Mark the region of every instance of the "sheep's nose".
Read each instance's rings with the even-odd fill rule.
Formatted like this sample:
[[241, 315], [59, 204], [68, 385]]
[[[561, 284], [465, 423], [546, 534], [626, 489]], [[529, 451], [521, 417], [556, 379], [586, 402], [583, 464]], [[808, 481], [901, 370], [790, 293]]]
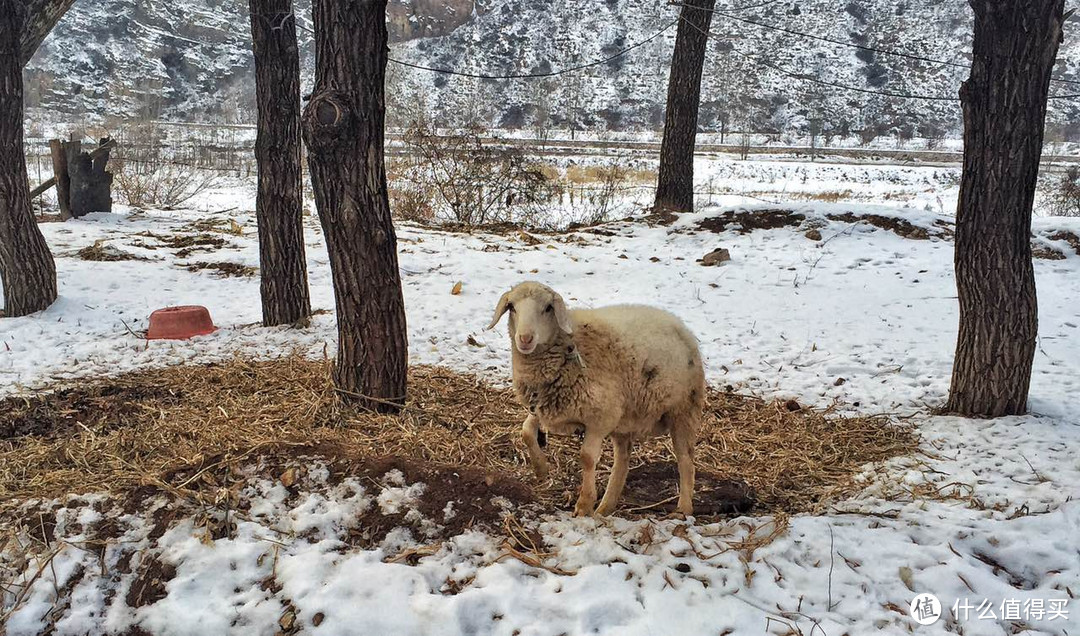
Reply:
[[530, 334], [519, 334], [518, 337], [519, 340], [522, 345], [530, 345], [534, 339], [534, 335]]

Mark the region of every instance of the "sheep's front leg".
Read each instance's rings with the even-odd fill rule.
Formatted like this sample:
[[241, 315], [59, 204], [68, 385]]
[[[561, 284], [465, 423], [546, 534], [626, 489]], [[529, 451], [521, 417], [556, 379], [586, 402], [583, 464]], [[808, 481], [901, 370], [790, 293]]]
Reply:
[[582, 468], [582, 482], [579, 497], [575, 507], [574, 516], [592, 516], [597, 496], [596, 487], [596, 467], [603, 448], [603, 435], [587, 429], [580, 453]]
[[629, 458], [631, 447], [631, 438], [627, 435], [613, 435], [614, 457], [612, 471], [603, 498], [596, 511], [597, 515], [608, 516], [615, 510], [624, 488], [629, 467]]
[[522, 429], [522, 439], [526, 447], [530, 464], [540, 482], [546, 480], [548, 476], [548, 468], [547, 461], [538, 443], [539, 423], [539, 419], [531, 413], [524, 422]]

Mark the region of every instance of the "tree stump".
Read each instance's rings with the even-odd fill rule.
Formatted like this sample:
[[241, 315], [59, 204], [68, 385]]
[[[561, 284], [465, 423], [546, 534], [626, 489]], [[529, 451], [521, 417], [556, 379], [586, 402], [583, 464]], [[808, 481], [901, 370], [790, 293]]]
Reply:
[[77, 218], [92, 212], [111, 212], [112, 207], [111, 190], [113, 174], [106, 169], [110, 150], [113, 145], [110, 139], [104, 138], [93, 152], [82, 151], [81, 141], [76, 140], [65, 142], [55, 139], [50, 141], [50, 147], [57, 191], [57, 197], [62, 219]]

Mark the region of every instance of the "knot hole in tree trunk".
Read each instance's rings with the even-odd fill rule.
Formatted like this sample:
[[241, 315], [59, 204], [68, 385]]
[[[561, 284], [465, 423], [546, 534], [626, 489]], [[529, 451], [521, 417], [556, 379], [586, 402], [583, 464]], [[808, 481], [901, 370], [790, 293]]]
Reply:
[[345, 140], [344, 137], [351, 127], [351, 110], [343, 96], [334, 91], [322, 91], [314, 94], [304, 110], [303, 124], [305, 140], [310, 150], [317, 152], [330, 150]]

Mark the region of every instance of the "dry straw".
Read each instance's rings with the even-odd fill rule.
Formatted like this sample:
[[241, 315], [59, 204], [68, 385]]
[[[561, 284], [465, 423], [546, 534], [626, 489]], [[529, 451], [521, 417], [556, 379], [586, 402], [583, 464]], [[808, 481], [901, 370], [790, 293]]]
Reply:
[[[0, 401], [0, 474], [0, 505], [9, 508], [28, 499], [98, 491], [124, 493], [146, 485], [186, 487], [177, 476], [227, 463], [244, 463], [263, 453], [306, 455], [344, 450], [351, 456], [400, 455], [441, 464], [472, 466], [517, 477], [532, 484], [517, 432], [525, 415], [507, 388], [496, 388], [474, 376], [436, 367], [417, 366], [410, 369], [408, 404], [399, 416], [359, 412], [338, 404], [326, 361], [312, 361], [296, 355], [270, 361], [233, 360], [223, 364], [159, 368], [98, 380], [63, 391]], [[711, 390], [707, 415], [697, 453], [699, 471], [743, 480], [755, 490], [761, 511], [792, 513], [817, 510], [859, 488], [853, 479], [865, 464], [912, 452], [918, 446], [912, 430], [877, 417], [850, 417]], [[576, 439], [551, 437], [548, 451], [556, 483], [535, 489], [542, 505], [564, 507], [570, 502], [578, 479]], [[662, 438], [636, 445], [633, 465], [670, 460], [671, 454]]]

